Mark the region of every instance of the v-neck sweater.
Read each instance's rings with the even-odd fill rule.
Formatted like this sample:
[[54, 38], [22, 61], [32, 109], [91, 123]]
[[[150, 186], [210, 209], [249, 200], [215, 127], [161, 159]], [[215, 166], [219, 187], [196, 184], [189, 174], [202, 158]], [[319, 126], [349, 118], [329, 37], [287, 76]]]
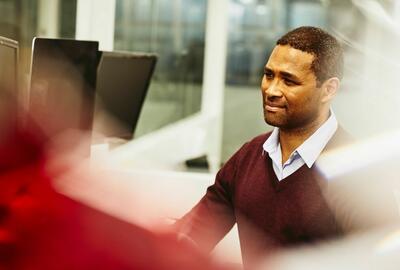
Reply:
[[[288, 177], [279, 182], [273, 170], [272, 161], [267, 154], [262, 152], [262, 145], [271, 133], [267, 133], [259, 136], [242, 146], [230, 159], [217, 174], [215, 183], [208, 188], [206, 193], [197, 205], [177, 223], [180, 232], [188, 237], [204, 249], [212, 249], [232, 227], [237, 222], [243, 261], [244, 265], [248, 265], [260, 255], [265, 255], [277, 248], [313, 242], [340, 235], [342, 231], [323, 196], [327, 181], [314, 165], [310, 168], [304, 165]], [[325, 151], [344, 144], [352, 140], [340, 126], [323, 151]]]

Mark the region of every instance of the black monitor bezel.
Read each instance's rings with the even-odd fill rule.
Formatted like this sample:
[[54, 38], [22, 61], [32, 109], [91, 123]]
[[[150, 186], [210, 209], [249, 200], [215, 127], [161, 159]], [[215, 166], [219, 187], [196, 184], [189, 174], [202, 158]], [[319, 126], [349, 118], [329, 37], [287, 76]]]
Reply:
[[[140, 107], [143, 108], [144, 103], [151, 83], [151, 78], [153, 77], [157, 62], [158, 62], [158, 55], [154, 53], [137, 52], [125, 51], [99, 51], [100, 55], [100, 59], [97, 72], [99, 73], [100, 68], [103, 61], [103, 57], [124, 58], [143, 58], [148, 59], [152, 61], [151, 70], [149, 70], [148, 76], [145, 87], [145, 91], [143, 96], [141, 96], [141, 100], [139, 101]], [[137, 117], [136, 123], [133, 123], [129, 130], [130, 134], [126, 136], [117, 135], [117, 138], [125, 139], [126, 140], [130, 140], [134, 138], [134, 134], [136, 130], [139, 119], [142, 112], [142, 109], [141, 109]], [[96, 88], [96, 93], [97, 95], [101, 94]]]

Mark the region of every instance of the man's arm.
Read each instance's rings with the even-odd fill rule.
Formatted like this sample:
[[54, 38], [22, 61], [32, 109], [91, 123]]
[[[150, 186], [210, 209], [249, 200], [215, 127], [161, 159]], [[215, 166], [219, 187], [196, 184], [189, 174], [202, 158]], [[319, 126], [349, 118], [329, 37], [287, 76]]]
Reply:
[[230, 230], [236, 221], [234, 208], [233, 197], [234, 186], [239, 157], [244, 147], [242, 147], [223, 167], [216, 176], [215, 183], [208, 188], [206, 194], [193, 209], [176, 222], [175, 226], [180, 237], [187, 238], [192, 241], [203, 250], [210, 251]]

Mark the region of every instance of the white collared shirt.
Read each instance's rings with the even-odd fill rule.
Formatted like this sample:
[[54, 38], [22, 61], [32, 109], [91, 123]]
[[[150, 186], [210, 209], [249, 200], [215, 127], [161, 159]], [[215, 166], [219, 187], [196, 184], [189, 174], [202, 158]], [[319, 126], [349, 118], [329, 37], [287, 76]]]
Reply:
[[336, 118], [332, 110], [330, 112], [330, 117], [306, 140], [298, 147], [294, 151], [286, 162], [282, 165], [282, 154], [279, 139], [279, 128], [275, 127], [272, 133], [263, 145], [263, 151], [268, 153], [272, 161], [274, 171], [279, 181], [284, 179], [296, 171], [305, 164], [306, 164], [310, 169], [336, 131], [338, 126]]

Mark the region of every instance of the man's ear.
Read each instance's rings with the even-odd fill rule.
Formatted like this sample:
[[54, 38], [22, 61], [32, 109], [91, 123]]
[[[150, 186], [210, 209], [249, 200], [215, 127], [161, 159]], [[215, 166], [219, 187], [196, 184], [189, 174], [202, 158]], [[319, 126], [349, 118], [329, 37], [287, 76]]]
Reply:
[[336, 77], [333, 77], [328, 79], [322, 84], [321, 89], [323, 92], [322, 102], [327, 102], [331, 101], [336, 94], [339, 88], [340, 84], [340, 80]]

